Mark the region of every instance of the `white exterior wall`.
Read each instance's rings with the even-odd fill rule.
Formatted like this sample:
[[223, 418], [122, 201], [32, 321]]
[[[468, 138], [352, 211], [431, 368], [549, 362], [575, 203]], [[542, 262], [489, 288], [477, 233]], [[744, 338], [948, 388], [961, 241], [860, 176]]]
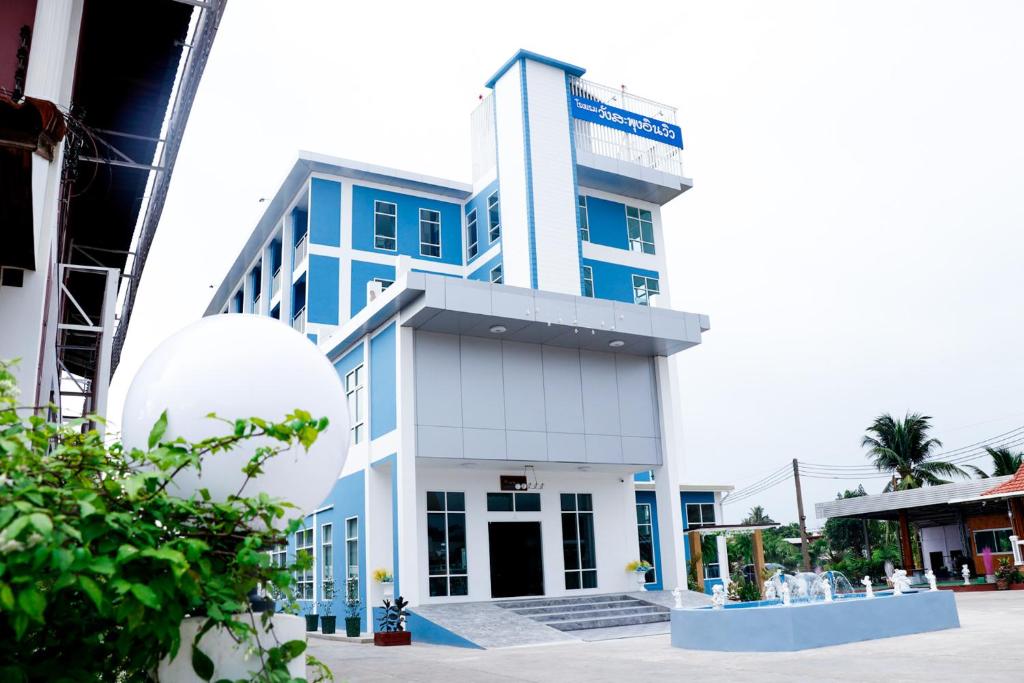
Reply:
[[[942, 552], [944, 561], [948, 562], [950, 554], [954, 551], [964, 551], [959, 525], [954, 524], [935, 527], [925, 527], [920, 530], [922, 555], [925, 569], [936, 571], [940, 568], [931, 565], [930, 552]], [[952, 568], [953, 574], [958, 574], [960, 567]], [[971, 553], [963, 553], [969, 557]]]
[[[522, 287], [531, 287], [525, 155], [525, 133], [523, 123], [521, 76], [521, 61], [508, 69], [495, 85], [494, 91], [496, 120], [498, 177], [501, 203], [503, 268], [504, 284]], [[486, 213], [483, 225], [486, 232]]]
[[565, 71], [534, 61], [526, 61], [529, 134], [536, 255], [537, 285], [539, 289], [579, 296], [581, 288], [576, 204]]
[[[486, 493], [499, 491], [499, 475], [504, 474], [521, 474], [522, 470], [511, 467], [506, 470], [459, 467], [438, 467], [419, 460], [415, 498], [416, 529], [420, 540], [416, 548], [415, 562], [418, 590], [420, 594], [419, 604], [491, 600], [488, 522], [540, 521], [545, 596], [552, 597], [635, 591], [637, 587], [634, 577], [625, 570], [626, 563], [638, 558], [639, 551], [636, 521], [635, 494], [631, 473], [582, 472], [575, 469], [557, 471], [544, 468], [545, 463], [537, 463], [537, 477], [543, 484], [540, 512], [487, 512]], [[469, 592], [467, 596], [429, 598], [427, 559], [427, 524], [426, 491], [460, 491], [466, 493], [466, 519]], [[562, 543], [560, 493], [590, 493], [593, 497], [595, 540], [597, 559], [598, 584], [596, 589], [565, 590]], [[402, 592], [407, 598], [411, 591], [403, 579]], [[408, 547], [402, 544], [403, 572]]]

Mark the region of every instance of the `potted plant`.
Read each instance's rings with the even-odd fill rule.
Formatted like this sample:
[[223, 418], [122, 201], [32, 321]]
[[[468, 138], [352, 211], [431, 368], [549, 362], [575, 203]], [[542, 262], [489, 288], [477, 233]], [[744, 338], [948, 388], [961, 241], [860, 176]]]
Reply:
[[361, 633], [361, 621], [360, 612], [361, 604], [359, 600], [353, 598], [346, 601], [346, 607], [345, 628], [347, 637], [359, 637]]
[[981, 553], [986, 576], [985, 577], [986, 583], [995, 583], [994, 566], [991, 547], [984, 547]]
[[378, 624], [379, 630], [374, 633], [374, 644], [380, 646], [405, 645], [411, 644], [411, 633], [404, 628], [407, 614], [405, 607], [409, 604], [401, 596], [397, 596], [393, 603], [388, 599], [383, 600], [384, 609]]
[[316, 632], [318, 629], [319, 616], [315, 611], [315, 606], [311, 603], [307, 608], [309, 611], [304, 614], [307, 632]]
[[631, 572], [635, 574], [635, 579], [642, 589], [646, 590], [646, 575], [652, 568], [651, 564], [643, 560], [634, 560], [627, 564], [626, 567], [627, 572]]
[[379, 568], [374, 571], [373, 576], [374, 580], [386, 587], [393, 585], [393, 574], [388, 570], [383, 568]]
[[1004, 558], [999, 561], [999, 565], [995, 575], [995, 581], [997, 590], [1008, 590], [1015, 571], [1013, 566], [1008, 559]]

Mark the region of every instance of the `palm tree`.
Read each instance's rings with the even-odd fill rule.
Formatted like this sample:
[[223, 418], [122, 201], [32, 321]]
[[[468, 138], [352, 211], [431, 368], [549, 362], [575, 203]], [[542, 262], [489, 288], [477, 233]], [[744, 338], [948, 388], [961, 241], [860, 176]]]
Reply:
[[752, 507], [747, 517], [743, 520], [742, 524], [755, 525], [759, 525], [776, 524], [775, 520], [768, 516], [763, 507], [763, 506], [759, 505]]
[[985, 449], [992, 459], [994, 469], [991, 475], [987, 474], [983, 469], [973, 465], [966, 465], [967, 468], [973, 471], [978, 478], [984, 478], [1005, 476], [1015, 474], [1024, 462], [1024, 453], [1012, 453], [1006, 448], [1002, 448], [994, 449], [990, 447], [986, 447]]
[[952, 463], [930, 459], [942, 445], [940, 440], [928, 436], [931, 417], [919, 414], [907, 414], [902, 420], [894, 418], [889, 414], [879, 415], [868, 428], [862, 440], [862, 447], [869, 448], [867, 456], [879, 471], [892, 473], [892, 478], [883, 491], [887, 492], [919, 488], [925, 485], [935, 485], [951, 483], [943, 477], [969, 475]]

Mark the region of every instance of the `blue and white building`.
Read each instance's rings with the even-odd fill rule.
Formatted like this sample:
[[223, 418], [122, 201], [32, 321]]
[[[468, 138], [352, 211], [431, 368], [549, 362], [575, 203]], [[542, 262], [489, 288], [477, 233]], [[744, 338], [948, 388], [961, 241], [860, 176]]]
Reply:
[[[314, 603], [322, 599], [324, 580], [336, 581], [340, 611], [343, 583], [370, 606], [389, 593], [404, 595], [412, 606], [537, 595], [564, 596], [637, 590], [636, 579], [624, 567], [640, 557], [650, 561], [649, 588], [686, 587], [686, 529], [720, 520], [722, 487], [695, 487], [686, 477], [680, 419], [684, 389], [675, 366], [678, 353], [699, 343], [709, 327], [708, 316], [674, 310], [660, 207], [692, 187], [682, 168], [682, 135], [672, 107], [585, 80], [583, 68], [520, 50], [485, 83], [490, 92], [471, 115], [472, 181], [467, 183], [302, 152], [213, 299], [206, 313], [250, 313], [275, 317], [308, 336], [331, 360], [343, 381], [352, 422], [350, 456], [333, 493], [288, 549], [311, 551], [317, 562], [299, 584], [303, 598]], [[393, 587], [370, 580], [376, 568], [393, 572]]]

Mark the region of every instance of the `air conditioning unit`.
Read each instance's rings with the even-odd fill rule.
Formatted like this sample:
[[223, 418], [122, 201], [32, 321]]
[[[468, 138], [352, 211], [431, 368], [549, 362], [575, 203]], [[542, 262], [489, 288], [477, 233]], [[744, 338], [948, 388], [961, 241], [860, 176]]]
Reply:
[[366, 299], [368, 304], [372, 302], [383, 293], [383, 285], [380, 281], [372, 280], [366, 283]]

